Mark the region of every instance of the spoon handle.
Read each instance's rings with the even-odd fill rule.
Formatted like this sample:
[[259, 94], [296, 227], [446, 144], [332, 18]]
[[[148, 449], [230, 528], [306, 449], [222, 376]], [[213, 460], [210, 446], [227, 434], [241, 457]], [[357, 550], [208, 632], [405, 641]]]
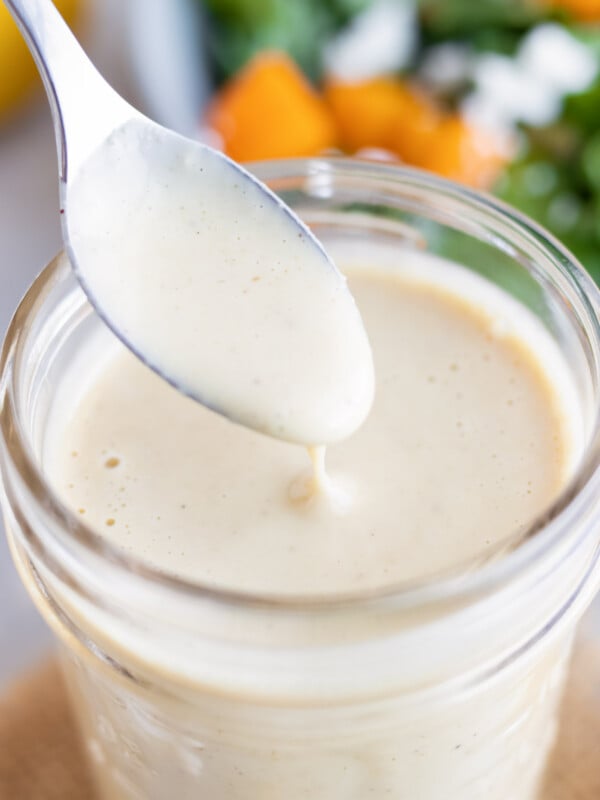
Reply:
[[51, 107], [55, 131], [61, 180], [66, 183], [68, 174], [74, 175], [78, 168], [100, 143], [120, 124], [138, 113], [117, 94], [100, 75], [83, 50], [51, 0], [3, 0], [17, 23], [33, 56], [44, 83]]

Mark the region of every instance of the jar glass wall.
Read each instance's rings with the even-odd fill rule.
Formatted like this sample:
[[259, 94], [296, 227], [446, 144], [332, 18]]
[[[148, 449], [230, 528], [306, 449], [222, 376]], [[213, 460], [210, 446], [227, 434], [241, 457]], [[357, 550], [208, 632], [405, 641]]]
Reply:
[[438, 800], [533, 800], [554, 734], [557, 707], [577, 621], [597, 588], [600, 491], [598, 426], [600, 343], [597, 290], [587, 275], [557, 244], [523, 218], [489, 200], [424, 174], [369, 163], [318, 159], [258, 164], [256, 172], [297, 211], [332, 251], [376, 266], [399, 249], [440, 255], [485, 276], [531, 309], [542, 321], [564, 355], [575, 388], [586, 448], [576, 474], [553, 506], [525, 530], [508, 538], [490, 563], [473, 563], [423, 582], [337, 598], [285, 598], [220, 591], [165, 575], [113, 548], [60, 503], [44, 471], [43, 455], [49, 419], [84, 344], [111, 336], [89, 306], [63, 254], [45, 270], [27, 294], [8, 332], [2, 361], [0, 439], [4, 515], [11, 549], [24, 583], [61, 642], [65, 671], [103, 798], [161, 798], [363, 800], [367, 796]]

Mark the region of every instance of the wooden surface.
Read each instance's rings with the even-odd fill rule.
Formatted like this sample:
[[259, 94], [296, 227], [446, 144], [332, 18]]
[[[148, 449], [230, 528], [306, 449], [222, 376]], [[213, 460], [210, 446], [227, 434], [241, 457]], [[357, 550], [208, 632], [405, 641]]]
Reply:
[[600, 644], [595, 640], [582, 635], [577, 645], [573, 659], [570, 676], [563, 701], [561, 724], [555, 750], [548, 769], [542, 800], [600, 800]]
[[56, 663], [51, 660], [14, 685], [0, 702], [0, 799], [5, 800], [93, 800], [94, 795], [77, 733]]

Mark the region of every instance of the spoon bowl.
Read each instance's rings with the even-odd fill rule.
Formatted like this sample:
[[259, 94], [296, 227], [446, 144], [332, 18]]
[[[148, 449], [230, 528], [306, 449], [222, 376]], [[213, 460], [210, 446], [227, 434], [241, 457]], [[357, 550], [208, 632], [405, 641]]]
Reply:
[[357, 309], [343, 277], [312, 233], [278, 197], [243, 168], [212, 148], [169, 131], [141, 114], [123, 99], [100, 76], [50, 0], [4, 0], [21, 28], [40, 70], [52, 107], [58, 150], [63, 237], [76, 273], [95, 310], [127, 347], [177, 389], [232, 420], [272, 436], [307, 445], [328, 444], [350, 435], [366, 417], [375, 391], [370, 347]]

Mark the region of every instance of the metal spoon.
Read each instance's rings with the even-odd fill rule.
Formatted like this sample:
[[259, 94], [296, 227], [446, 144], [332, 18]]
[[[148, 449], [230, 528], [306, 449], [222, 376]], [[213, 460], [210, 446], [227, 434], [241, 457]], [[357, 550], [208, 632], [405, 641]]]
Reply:
[[[37, 63], [50, 99], [58, 148], [63, 236], [73, 267], [92, 305], [114, 332], [139, 358], [181, 391], [235, 421], [276, 437], [305, 444], [326, 444], [349, 435], [367, 415], [373, 395], [373, 368], [367, 336], [344, 279], [311, 232], [270, 190], [242, 168], [213, 149], [180, 136], [147, 119], [124, 100], [101, 78], [50, 0], [4, 0], [16, 20]], [[272, 237], [287, 243], [275, 260]], [[163, 225], [155, 207], [171, 220]], [[152, 270], [145, 271], [145, 261], [152, 261]]]

